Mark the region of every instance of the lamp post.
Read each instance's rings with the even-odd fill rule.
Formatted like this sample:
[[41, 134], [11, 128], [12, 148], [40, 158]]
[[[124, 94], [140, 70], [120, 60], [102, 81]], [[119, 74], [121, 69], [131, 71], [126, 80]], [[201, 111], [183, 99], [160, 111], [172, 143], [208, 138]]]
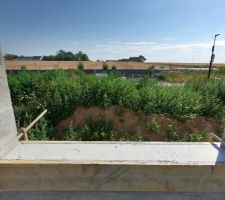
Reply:
[[212, 67], [213, 61], [214, 63], [215, 55], [214, 53], [215, 47], [216, 38], [220, 35], [222, 34], [216, 34], [214, 38], [214, 42], [212, 48], [211, 60], [210, 61], [208, 75], [208, 80], [210, 78]]

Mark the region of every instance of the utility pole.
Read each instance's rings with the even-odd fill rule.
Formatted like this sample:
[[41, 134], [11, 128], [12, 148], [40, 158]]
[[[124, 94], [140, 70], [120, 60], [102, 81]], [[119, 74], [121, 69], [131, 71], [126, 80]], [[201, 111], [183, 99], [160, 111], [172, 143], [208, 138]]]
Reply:
[[215, 49], [215, 44], [217, 36], [222, 35], [220, 34], [216, 34], [214, 38], [214, 42], [212, 48], [211, 60], [210, 61], [208, 75], [208, 80], [210, 78], [212, 67], [213, 61], [214, 63], [215, 55], [214, 53]]

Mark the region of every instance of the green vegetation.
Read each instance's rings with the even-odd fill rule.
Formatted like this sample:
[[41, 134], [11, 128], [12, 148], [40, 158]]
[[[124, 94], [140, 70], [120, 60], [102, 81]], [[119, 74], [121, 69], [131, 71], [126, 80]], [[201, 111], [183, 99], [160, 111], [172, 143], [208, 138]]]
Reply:
[[57, 55], [43, 56], [42, 60], [47, 61], [89, 61], [89, 59], [87, 55], [88, 54], [86, 54], [81, 51], [80, 51], [76, 54], [71, 53], [73, 52], [67, 52], [63, 50], [59, 50], [56, 54]]
[[109, 68], [109, 65], [107, 63], [103, 63], [102, 68], [104, 72], [107, 72]]
[[193, 133], [189, 134], [185, 135], [185, 136], [182, 141], [187, 142], [204, 142], [208, 140], [208, 138], [206, 134], [204, 133]]
[[24, 65], [22, 65], [21, 68], [21, 70], [27, 70], [27, 67]]
[[139, 133], [131, 133], [133, 134], [130, 133], [128, 134], [123, 134], [116, 140], [123, 141], [143, 141], [143, 138], [141, 134]]
[[113, 71], [117, 71], [117, 66], [115, 65], [113, 65], [111, 69]]
[[147, 68], [147, 73], [146, 74], [150, 76], [152, 75], [154, 68], [154, 66], [151, 66]]
[[148, 122], [147, 126], [150, 133], [155, 134], [157, 134], [159, 132], [161, 125], [153, 118], [152, 120]]
[[[172, 83], [184, 83], [191, 80], [204, 79], [206, 79], [208, 75], [208, 72], [204, 71], [197, 71], [193, 72], [189, 71], [174, 71], [176, 72], [171, 71], [169, 72], [165, 72], [160, 75], [159, 79]], [[223, 78], [221, 79], [225, 78], [225, 69], [224, 67], [220, 67], [218, 71], [213, 71], [211, 75], [211, 79], [216, 79]]]
[[95, 121], [94, 120], [90, 118], [85, 123], [82, 129], [80, 130], [76, 130], [72, 124], [71, 122], [70, 126], [65, 130], [64, 139], [64, 140], [71, 141], [98, 141], [131, 141], [129, 140], [136, 141], [142, 141], [142, 137], [141, 135], [137, 133], [129, 134], [125, 133], [121, 134], [116, 133], [116, 131], [113, 123], [109, 121], [107, 121], [103, 119]]
[[93, 141], [109, 141], [114, 140], [114, 128], [112, 123], [104, 120], [94, 121], [91, 119], [89, 119], [85, 124], [83, 129], [81, 132], [81, 140], [86, 141], [90, 140]]
[[117, 61], [122, 62], [145, 62], [146, 60], [146, 58], [142, 55], [141, 55], [137, 57], [131, 57], [127, 59], [120, 59]]
[[[55, 137], [54, 129], [59, 122], [66, 117], [71, 115], [77, 106], [82, 106], [86, 107], [95, 106], [105, 108], [112, 105], [117, 105], [120, 109], [125, 108], [148, 114], [154, 113], [172, 117], [178, 120], [186, 120], [201, 116], [210, 116], [222, 120], [224, 116], [225, 94], [225, 84], [224, 80], [197, 80], [188, 82], [185, 87], [174, 86], [172, 87], [166, 87], [160, 86], [157, 82], [148, 77], [145, 77], [139, 81], [124, 80], [117, 76], [110, 74], [106, 77], [97, 77], [94, 75], [86, 75], [81, 71], [73, 70], [67, 71], [59, 70], [55, 70], [44, 72], [33, 72], [25, 70], [17, 73], [9, 72], [8, 79], [18, 128], [25, 127], [39, 114], [45, 109], [48, 108], [48, 113], [29, 133], [33, 139], [44, 139], [53, 140]], [[113, 135], [105, 135], [112, 133], [104, 130], [95, 132], [100, 133], [90, 137], [89, 133], [93, 132], [91, 125], [87, 123], [86, 127], [83, 131], [83, 135], [80, 139], [110, 139]], [[175, 127], [171, 126], [168, 131], [168, 140], [177, 140]], [[68, 130], [67, 138], [71, 137], [72, 130]], [[111, 127], [106, 124], [100, 124], [104, 127]]]
[[80, 139], [75, 129], [76, 128], [74, 128], [72, 123], [70, 123], [70, 126], [65, 130], [64, 139], [65, 141], [69, 141], [80, 140]]
[[84, 64], [81, 62], [80, 62], [77, 67], [79, 70], [84, 70]]
[[[185, 88], [190, 89], [197, 92], [202, 95], [205, 100], [204, 102], [205, 108], [203, 112], [203, 115], [206, 116], [210, 116], [212, 115], [218, 118], [223, 118], [224, 116], [223, 105], [225, 105], [225, 80], [223, 79], [217, 80], [209, 79], [211, 80], [205, 79], [201, 79], [197, 80], [188, 81], [185, 87]], [[221, 112], [218, 112], [218, 109], [221, 109]]]
[[14, 54], [5, 54], [4, 57], [6, 60], [14, 60], [18, 58], [18, 56]]
[[178, 141], [179, 137], [179, 135], [175, 124], [173, 123], [169, 125], [168, 126], [166, 141]]

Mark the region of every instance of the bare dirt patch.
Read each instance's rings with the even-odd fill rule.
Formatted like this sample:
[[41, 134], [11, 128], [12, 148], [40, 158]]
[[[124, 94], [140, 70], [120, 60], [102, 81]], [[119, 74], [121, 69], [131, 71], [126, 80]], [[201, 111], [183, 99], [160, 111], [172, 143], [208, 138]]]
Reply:
[[[68, 117], [61, 121], [56, 128], [57, 139], [63, 139], [64, 134], [65, 130], [70, 126], [71, 122], [77, 131], [81, 130], [85, 123], [90, 118], [95, 121], [102, 120], [110, 121], [114, 124], [117, 134], [121, 134], [121, 135], [125, 133], [129, 134], [138, 133], [142, 136], [144, 141], [165, 141], [169, 130], [173, 127], [173, 131], [177, 133], [179, 139], [183, 138], [185, 134], [193, 133], [212, 132], [217, 133], [219, 129], [219, 123], [215, 119], [211, 118], [207, 118], [201, 117], [186, 121], [182, 122], [172, 118], [157, 114], [153, 114], [147, 115], [143, 113], [136, 112], [129, 109], [125, 109], [121, 110], [116, 106], [112, 106], [104, 109], [97, 107], [92, 107], [88, 108], [78, 107], [71, 116]], [[149, 129], [148, 123], [152, 121], [152, 120], [156, 121], [160, 126], [159, 131], [154, 135]]]

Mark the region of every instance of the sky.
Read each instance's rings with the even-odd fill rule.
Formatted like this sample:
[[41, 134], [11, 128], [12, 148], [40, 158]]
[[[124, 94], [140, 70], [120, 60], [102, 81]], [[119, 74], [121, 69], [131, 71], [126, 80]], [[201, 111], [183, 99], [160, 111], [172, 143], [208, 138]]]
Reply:
[[205, 62], [209, 62], [214, 35], [220, 33], [216, 43], [216, 63], [225, 63], [225, 0], [0, 0], [0, 17], [1, 21], [0, 32], [0, 42], [4, 52], [13, 54], [31, 56], [55, 54], [60, 49], [76, 53], [80, 50], [88, 54], [89, 58], [93, 60], [105, 60], [125, 58], [142, 55], [146, 57], [148, 62], [187, 62], [192, 63]]

